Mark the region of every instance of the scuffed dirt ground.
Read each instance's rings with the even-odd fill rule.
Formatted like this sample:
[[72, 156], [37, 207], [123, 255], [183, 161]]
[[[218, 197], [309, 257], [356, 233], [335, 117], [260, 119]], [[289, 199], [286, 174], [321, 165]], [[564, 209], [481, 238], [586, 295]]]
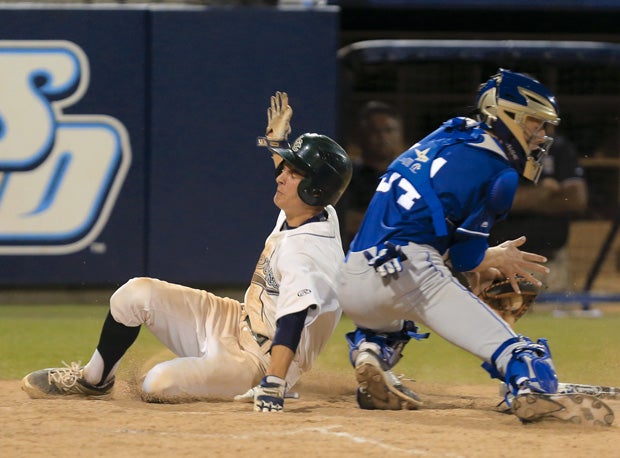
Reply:
[[[299, 400], [287, 400], [284, 413], [262, 414], [253, 412], [250, 404], [220, 401], [173, 405], [149, 404], [140, 401], [136, 380], [118, 380], [112, 401], [69, 399], [32, 400], [22, 391], [18, 380], [0, 380], [0, 449], [3, 457], [46, 456], [148, 457], [163, 456], [218, 456], [288, 458], [293, 456], [344, 457], [426, 456], [431, 457], [506, 457], [541, 456], [547, 457], [616, 456], [620, 447], [620, 432], [617, 419], [611, 427], [586, 427], [555, 422], [522, 425], [516, 417], [504, 413], [496, 405], [499, 400], [497, 386], [492, 382], [483, 386], [453, 386], [416, 383], [411, 385], [425, 401], [426, 407], [417, 411], [364, 411], [357, 408], [354, 397], [355, 384], [352, 375], [340, 376], [315, 371], [306, 375], [297, 388], [301, 396]], [[620, 400], [607, 400], [608, 404], [618, 413]]]

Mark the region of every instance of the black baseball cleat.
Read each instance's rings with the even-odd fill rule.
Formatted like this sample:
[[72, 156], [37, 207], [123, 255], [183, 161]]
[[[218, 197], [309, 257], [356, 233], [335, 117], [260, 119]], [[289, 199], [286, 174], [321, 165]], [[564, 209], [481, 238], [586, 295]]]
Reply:
[[63, 362], [66, 367], [60, 368], [50, 368], [44, 369], [30, 373], [22, 379], [22, 388], [32, 399], [46, 398], [62, 396], [71, 397], [81, 397], [93, 399], [105, 399], [111, 396], [114, 383], [114, 378], [107, 382], [99, 386], [95, 386], [89, 383], [82, 377], [83, 371], [83, 367], [78, 363], [73, 362], [69, 365]]
[[401, 383], [400, 379], [393, 374], [391, 370], [384, 369], [378, 356], [373, 352], [369, 350], [365, 350], [360, 352], [356, 359], [355, 370], [358, 383], [357, 396], [357, 401], [360, 408], [371, 410], [377, 409], [382, 410], [415, 410], [422, 406], [422, 400], [416, 394]]
[[548, 420], [553, 420], [576, 424], [610, 426], [614, 420], [614, 412], [605, 402], [595, 396], [584, 394], [549, 394], [531, 393], [516, 396], [511, 403], [511, 411], [524, 423]]

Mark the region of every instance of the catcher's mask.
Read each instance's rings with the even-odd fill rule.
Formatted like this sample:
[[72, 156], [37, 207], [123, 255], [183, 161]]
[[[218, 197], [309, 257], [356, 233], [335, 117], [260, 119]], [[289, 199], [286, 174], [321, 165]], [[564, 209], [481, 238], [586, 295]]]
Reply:
[[543, 123], [540, 129], [544, 129], [546, 122], [556, 127], [560, 122], [558, 105], [553, 94], [539, 82], [531, 77], [500, 68], [498, 73], [481, 85], [477, 96], [476, 105], [479, 119], [487, 129], [499, 139], [505, 147], [511, 165], [524, 177], [536, 183], [542, 171], [542, 160], [547, 153], [553, 142], [553, 137], [545, 136], [542, 143], [534, 147], [531, 143], [531, 139], [535, 132], [527, 132], [525, 122], [528, 117], [535, 118]]
[[305, 176], [298, 186], [298, 194], [304, 203], [313, 206], [319, 206], [334, 205], [339, 199], [350, 182], [352, 171], [352, 164], [349, 157], [342, 147], [329, 137], [313, 133], [305, 133], [296, 139], [291, 146], [284, 144], [280, 147], [269, 145], [270, 151], [281, 156], [285, 161], [289, 163], [295, 168], [303, 172]]

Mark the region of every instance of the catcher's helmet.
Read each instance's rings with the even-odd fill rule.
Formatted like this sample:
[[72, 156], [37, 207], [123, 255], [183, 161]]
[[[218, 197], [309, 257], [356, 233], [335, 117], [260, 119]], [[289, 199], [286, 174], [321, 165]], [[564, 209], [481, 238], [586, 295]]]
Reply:
[[312, 206], [319, 206], [334, 205], [339, 199], [350, 182], [352, 171], [352, 165], [349, 157], [342, 147], [329, 137], [313, 133], [305, 133], [296, 139], [290, 147], [268, 147], [272, 152], [281, 156], [285, 161], [306, 174], [298, 187], [298, 193], [303, 202]]
[[556, 126], [560, 123], [558, 106], [553, 94], [539, 82], [531, 77], [500, 68], [498, 73], [480, 86], [476, 102], [479, 119], [487, 129], [499, 138], [507, 151], [509, 161], [518, 172], [531, 181], [537, 182], [542, 170], [541, 162], [544, 156], [548, 151], [553, 141], [552, 137], [546, 136], [543, 143], [533, 150], [529, 146], [525, 134], [525, 120], [528, 116]]

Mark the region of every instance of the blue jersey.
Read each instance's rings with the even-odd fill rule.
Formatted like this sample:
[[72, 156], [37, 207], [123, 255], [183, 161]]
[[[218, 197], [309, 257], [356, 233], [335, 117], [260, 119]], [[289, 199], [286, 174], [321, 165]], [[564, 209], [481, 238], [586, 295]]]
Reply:
[[481, 262], [488, 245], [489, 232], [494, 222], [505, 217], [512, 204], [518, 183], [518, 173], [510, 165], [504, 152], [497, 141], [482, 129], [475, 121], [465, 118], [453, 118], [445, 123], [438, 129], [403, 153], [390, 165], [381, 180], [370, 203], [358, 232], [350, 246], [351, 251], [362, 251], [370, 247], [379, 246], [388, 241], [402, 246], [410, 242], [431, 245], [443, 255], [449, 250], [452, 263], [457, 270], [466, 271], [473, 269]]

